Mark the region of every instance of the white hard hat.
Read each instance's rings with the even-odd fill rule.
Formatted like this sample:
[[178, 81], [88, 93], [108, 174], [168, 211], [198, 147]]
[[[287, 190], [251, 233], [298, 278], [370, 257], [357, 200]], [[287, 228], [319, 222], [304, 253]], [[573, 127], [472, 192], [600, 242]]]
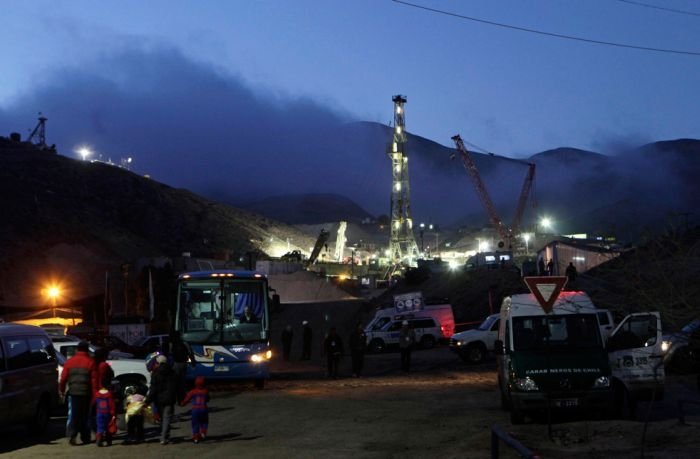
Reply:
[[307, 319], [306, 321], [305, 319], [302, 323], [302, 325], [307, 325], [308, 323]]
[[410, 323], [406, 320], [405, 319], [402, 323], [402, 325], [407, 325]]
[[167, 358], [166, 356], [161, 354], [162, 355], [158, 355], [156, 359], [156, 362], [160, 364], [165, 363], [169, 360]]

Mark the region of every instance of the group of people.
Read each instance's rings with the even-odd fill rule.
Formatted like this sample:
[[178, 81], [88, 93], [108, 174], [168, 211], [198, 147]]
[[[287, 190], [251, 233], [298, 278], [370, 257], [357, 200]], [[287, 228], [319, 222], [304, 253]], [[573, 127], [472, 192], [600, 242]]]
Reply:
[[[183, 407], [191, 402], [192, 441], [197, 444], [206, 437], [208, 428], [208, 410], [209, 394], [203, 377], [197, 377], [191, 390], [185, 394], [185, 375], [189, 351], [187, 347], [177, 336], [173, 336], [170, 357], [158, 352], [144, 363], [151, 373], [151, 383], [149, 389], [133, 386], [125, 388], [124, 410], [127, 432], [125, 443], [137, 443], [144, 440], [144, 418], [152, 415], [154, 422], [160, 423], [160, 443], [165, 446], [170, 440], [170, 429], [176, 403]], [[89, 355], [89, 343], [81, 341], [74, 356], [67, 360], [61, 375], [59, 389], [68, 404], [69, 414], [67, 433], [70, 445], [77, 445], [78, 435], [83, 445], [91, 442], [91, 430], [95, 430], [95, 441], [98, 446], [112, 445], [113, 436], [117, 433], [117, 408], [111, 386], [114, 374], [107, 361], [107, 352], [102, 349], [96, 350], [94, 358]]]
[[[324, 337], [322, 345], [322, 353], [326, 361], [326, 373], [328, 377], [334, 379], [338, 377], [340, 361], [345, 352], [343, 340], [339, 334], [336, 327], [332, 326]], [[361, 323], [358, 322], [350, 335], [348, 340], [351, 359], [352, 377], [361, 377], [363, 372], [365, 355], [367, 351], [367, 336]], [[399, 346], [401, 353], [401, 367], [403, 371], [409, 372], [411, 363], [411, 353], [416, 344], [416, 337], [415, 332], [409, 325], [409, 321], [403, 321], [400, 333]], [[313, 334], [308, 321], [304, 320], [302, 324], [303, 339], [301, 360], [310, 360], [313, 338]], [[282, 355], [284, 361], [290, 361], [293, 337], [293, 331], [291, 325], [286, 325], [281, 333]]]

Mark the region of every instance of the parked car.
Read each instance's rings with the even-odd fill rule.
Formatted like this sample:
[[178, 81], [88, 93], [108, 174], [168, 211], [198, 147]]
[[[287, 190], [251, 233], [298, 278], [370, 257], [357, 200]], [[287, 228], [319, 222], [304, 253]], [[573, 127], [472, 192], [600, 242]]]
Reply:
[[700, 370], [700, 355], [697, 355], [697, 351], [692, 350], [689, 345], [690, 338], [693, 333], [700, 333], [700, 319], [692, 321], [683, 327], [679, 332], [663, 335], [662, 347], [665, 352], [664, 359], [664, 364], [669, 370], [681, 373], [691, 373]]
[[142, 354], [146, 355], [151, 353], [157, 351], [164, 353], [168, 353], [170, 344], [170, 336], [167, 334], [160, 334], [156, 335], [152, 335], [146, 336], [139, 340], [136, 344]]
[[46, 332], [39, 327], [3, 322], [0, 326], [0, 427], [26, 424], [31, 434], [35, 435], [43, 432], [48, 424], [50, 413], [58, 401], [57, 358], [56, 353]]
[[[80, 340], [67, 339], [64, 337], [58, 337], [50, 336], [53, 346], [56, 351], [60, 353], [67, 359], [73, 356], [77, 350], [77, 347]], [[108, 353], [108, 359], [133, 359], [134, 355], [130, 353], [113, 350]], [[89, 352], [94, 355], [94, 353], [98, 347], [93, 344], [89, 344]]]
[[483, 361], [489, 353], [494, 351], [494, 343], [497, 338], [499, 325], [499, 314], [492, 314], [487, 317], [477, 328], [460, 332], [455, 334], [451, 337], [449, 347], [454, 352], [465, 361], [469, 363], [479, 363]]
[[[112, 385], [112, 389], [118, 402], [124, 399], [124, 390], [129, 386], [143, 386], [148, 387], [150, 384], [150, 374], [147, 369], [145, 361], [140, 359], [123, 358], [115, 359], [110, 358], [106, 361], [111, 367], [114, 373], [114, 379]], [[60, 378], [65, 362], [75, 353], [75, 349], [71, 349], [64, 346], [59, 346], [62, 352], [57, 351], [58, 367], [58, 379], [60, 382]], [[96, 348], [91, 345], [89, 353], [93, 355]], [[62, 353], [66, 352], [69, 356]]]

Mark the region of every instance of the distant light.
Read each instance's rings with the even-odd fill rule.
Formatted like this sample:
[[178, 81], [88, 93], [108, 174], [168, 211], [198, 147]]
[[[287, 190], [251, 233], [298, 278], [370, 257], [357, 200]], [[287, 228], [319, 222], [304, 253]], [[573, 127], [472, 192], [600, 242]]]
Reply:
[[397, 114], [401, 114], [402, 110], [401, 106], [399, 106], [401, 105], [397, 106], [397, 111], [396, 109]]
[[425, 224], [424, 223], [420, 223], [420, 227], [421, 229], [425, 228]]
[[548, 217], [543, 217], [540, 222], [542, 227], [547, 229], [551, 227], [552, 223], [552, 220]]
[[396, 126], [396, 132], [397, 134], [401, 134], [402, 129], [401, 126]]
[[398, 146], [396, 142], [393, 142], [393, 147], [392, 145], [393, 150], [391, 151], [396, 152], [398, 151]]
[[93, 153], [90, 148], [86, 146], [82, 146], [77, 149], [76, 152], [81, 156], [82, 160], [86, 160], [89, 155], [90, 157]]
[[529, 233], [523, 233], [522, 236], [526, 243], [527, 242], [530, 240], [531, 236], [531, 234]]
[[401, 189], [401, 183], [396, 183], [396, 186], [395, 187], [396, 191], [400, 191]]

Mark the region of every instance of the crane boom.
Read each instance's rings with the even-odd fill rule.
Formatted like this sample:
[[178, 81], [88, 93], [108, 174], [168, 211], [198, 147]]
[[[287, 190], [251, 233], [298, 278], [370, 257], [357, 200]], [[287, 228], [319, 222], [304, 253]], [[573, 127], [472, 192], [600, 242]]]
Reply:
[[477, 190], [478, 196], [482, 203], [485, 207], [490, 221], [501, 237], [505, 240], [510, 239], [509, 230], [505, 226], [500, 218], [481, 178], [475, 163], [464, 145], [463, 141], [459, 135], [456, 135], [451, 138], [455, 142], [464, 166], [471, 178]]
[[507, 227], [500, 218], [481, 178], [475, 163], [459, 134], [452, 137], [459, 152], [464, 166], [471, 178], [476, 188], [479, 197], [487, 212], [490, 221], [501, 237], [507, 243], [508, 247], [512, 247], [512, 239], [518, 231], [519, 227], [535, 176], [535, 164], [527, 163], [528, 169], [519, 198], [515, 214], [511, 226]]

